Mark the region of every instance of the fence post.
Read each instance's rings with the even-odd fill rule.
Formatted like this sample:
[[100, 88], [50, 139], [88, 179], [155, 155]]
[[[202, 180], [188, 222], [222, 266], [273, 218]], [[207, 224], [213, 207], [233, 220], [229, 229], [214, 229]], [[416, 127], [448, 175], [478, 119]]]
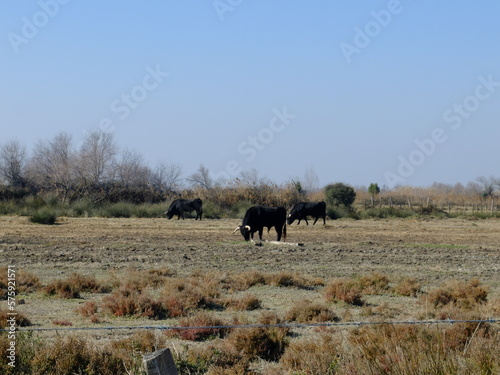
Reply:
[[155, 352], [143, 355], [143, 364], [147, 375], [178, 375], [170, 349], [166, 348], [166, 349], [157, 350]]

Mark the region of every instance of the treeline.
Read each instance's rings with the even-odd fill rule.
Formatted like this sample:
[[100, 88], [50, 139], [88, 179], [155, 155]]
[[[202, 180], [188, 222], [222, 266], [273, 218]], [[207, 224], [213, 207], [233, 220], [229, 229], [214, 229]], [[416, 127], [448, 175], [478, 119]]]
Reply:
[[[0, 202], [8, 202], [12, 206], [23, 202], [29, 206], [54, 206], [75, 205], [84, 206], [89, 209], [111, 204], [126, 203], [135, 205], [165, 203], [177, 198], [187, 198], [200, 197], [206, 201], [212, 209], [214, 217], [232, 215], [251, 204], [291, 207], [295, 202], [302, 200], [325, 200], [330, 205], [330, 217], [356, 216], [356, 212], [380, 210], [372, 216], [383, 216], [397, 209], [420, 213], [498, 212], [499, 204], [496, 192], [500, 189], [500, 179], [492, 177], [479, 177], [473, 183], [452, 185], [437, 183], [425, 188], [405, 186], [400, 186], [390, 189], [373, 183], [369, 186], [352, 187], [344, 184], [337, 184], [340, 189], [338, 194], [347, 194], [344, 187], [348, 187], [349, 202], [345, 202], [329, 190], [332, 185], [320, 187], [318, 177], [312, 168], [306, 170], [303, 177], [292, 178], [286, 183], [278, 185], [266, 177], [261, 177], [255, 169], [241, 172], [239, 176], [230, 180], [215, 180], [208, 169], [202, 163], [197, 171], [184, 178], [182, 166], [171, 162], [161, 161], [152, 166], [148, 165], [141, 154], [127, 149], [120, 149], [114, 140], [112, 134], [98, 131], [87, 134], [81, 145], [74, 146], [70, 135], [61, 132], [51, 139], [39, 141], [30, 153], [20, 141], [12, 140], [0, 145]], [[2, 209], [5, 214], [14, 210]]]

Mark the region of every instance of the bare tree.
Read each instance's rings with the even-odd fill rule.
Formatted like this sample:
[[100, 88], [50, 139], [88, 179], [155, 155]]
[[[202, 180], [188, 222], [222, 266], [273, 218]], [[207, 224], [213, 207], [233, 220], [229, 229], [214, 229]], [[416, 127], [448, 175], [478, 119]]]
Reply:
[[54, 190], [60, 194], [64, 204], [72, 189], [75, 176], [74, 171], [75, 155], [71, 148], [71, 136], [66, 133], [62, 132], [57, 135], [52, 140], [39, 142], [35, 147], [32, 157], [27, 167], [29, 178], [42, 189]]
[[200, 187], [209, 190], [213, 188], [213, 181], [209, 174], [209, 170], [202, 163], [198, 168], [197, 172], [188, 177], [187, 180], [195, 187]]
[[114, 165], [114, 180], [122, 185], [126, 187], [131, 187], [144, 186], [148, 184], [148, 176], [150, 175], [150, 171], [145, 163], [142, 155], [136, 152], [126, 149], [122, 152], [121, 159]]
[[19, 141], [15, 140], [6, 143], [0, 147], [0, 176], [4, 178], [12, 187], [23, 187], [26, 185], [25, 170], [27, 161], [26, 156], [26, 150], [25, 146], [21, 145]]
[[304, 176], [303, 187], [307, 193], [310, 193], [315, 192], [319, 190], [319, 178], [314, 169], [311, 165], [310, 168], [309, 166], [305, 171]]
[[96, 185], [106, 181], [111, 176], [114, 159], [118, 149], [114, 141], [111, 133], [105, 133], [101, 131], [95, 131], [88, 134], [82, 145], [78, 155], [78, 159], [77, 170], [80, 178], [87, 184], [91, 184]]
[[156, 189], [169, 191], [173, 191], [177, 189], [181, 186], [181, 182], [182, 168], [180, 165], [173, 163], [168, 163], [163, 161], [156, 164], [155, 169], [151, 173], [150, 178], [150, 182]]
[[480, 185], [482, 189], [482, 190], [481, 194], [483, 198], [493, 197], [493, 196], [495, 189], [496, 182], [494, 177], [489, 177], [489, 178], [482, 176], [476, 179], [476, 180]]

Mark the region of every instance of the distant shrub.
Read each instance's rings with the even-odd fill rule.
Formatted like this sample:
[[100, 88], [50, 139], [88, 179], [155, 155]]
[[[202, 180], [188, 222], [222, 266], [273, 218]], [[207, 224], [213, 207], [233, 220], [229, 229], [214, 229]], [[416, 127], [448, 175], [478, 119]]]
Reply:
[[52, 225], [56, 223], [57, 217], [55, 213], [50, 209], [46, 208], [42, 208], [38, 210], [34, 213], [34, 214], [30, 216], [29, 220], [34, 223], [49, 225]]
[[328, 206], [326, 212], [327, 216], [331, 219], [334, 220], [345, 218], [349, 218], [351, 219], [358, 220], [361, 218], [359, 213], [355, 210], [351, 208], [341, 207], [334, 207]]
[[130, 210], [130, 214], [135, 217], [142, 218], [159, 218], [164, 216], [164, 212], [169, 208], [162, 204], [141, 203], [143, 204], [134, 205]]
[[382, 207], [370, 208], [361, 212], [360, 214], [361, 218], [365, 219], [370, 218], [392, 218], [390, 217], [399, 218], [405, 218], [417, 215], [415, 211], [405, 208], [399, 208], [394, 206], [392, 207]]
[[71, 207], [73, 214], [72, 216], [81, 217], [86, 217], [91, 216], [94, 209], [94, 205], [92, 203], [90, 199], [84, 198], [71, 203]]
[[230, 214], [231, 219], [232, 218], [243, 219], [244, 216], [246, 212], [250, 207], [254, 205], [251, 201], [245, 200], [235, 202], [231, 207]]
[[124, 202], [118, 202], [116, 203], [108, 204], [102, 207], [100, 211], [101, 216], [111, 218], [128, 218], [132, 216], [133, 208], [134, 210], [133, 204]]
[[1, 201], [0, 199], [0, 215], [11, 215], [16, 214], [20, 212], [20, 208], [19, 204], [12, 200], [6, 201]]
[[44, 199], [39, 196], [35, 195], [30, 195], [25, 197], [23, 204], [24, 207], [31, 210], [38, 210], [47, 205], [47, 204]]
[[342, 206], [348, 208], [352, 206], [355, 200], [356, 196], [356, 192], [352, 187], [342, 183], [336, 183], [325, 186], [324, 190], [325, 196], [326, 201], [328, 205], [337, 207]]
[[203, 204], [203, 217], [209, 219], [220, 219], [224, 216], [224, 212], [220, 206], [215, 203], [211, 201], [204, 201]]

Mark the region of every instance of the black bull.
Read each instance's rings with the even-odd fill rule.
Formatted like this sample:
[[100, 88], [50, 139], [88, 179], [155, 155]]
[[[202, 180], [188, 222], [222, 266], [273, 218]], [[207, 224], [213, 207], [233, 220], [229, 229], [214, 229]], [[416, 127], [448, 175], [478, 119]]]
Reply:
[[293, 208], [290, 214], [287, 219], [287, 222], [290, 226], [294, 220], [298, 220], [299, 225], [301, 220], [305, 220], [305, 221], [308, 226], [307, 216], [311, 216], [315, 219], [313, 225], [316, 223], [319, 218], [323, 218], [323, 222], [325, 226], [326, 210], [326, 206], [325, 202], [298, 202]]
[[253, 240], [253, 236], [255, 232], [259, 232], [259, 238], [262, 242], [263, 227], [267, 227], [269, 233], [270, 227], [274, 227], [277, 233], [277, 241], [281, 241], [282, 234], [284, 242], [286, 239], [286, 209], [283, 207], [273, 207], [253, 206], [248, 209], [243, 219], [242, 225], [238, 226], [233, 233], [234, 233], [239, 229], [246, 241]]
[[196, 221], [199, 217], [200, 221], [202, 217], [202, 203], [201, 199], [197, 198], [192, 200], [180, 199], [174, 200], [165, 214], [168, 219], [171, 219], [174, 215], [178, 215], [178, 221], [182, 216], [182, 219], [185, 219], [184, 214], [185, 212], [189, 212], [196, 211]]

